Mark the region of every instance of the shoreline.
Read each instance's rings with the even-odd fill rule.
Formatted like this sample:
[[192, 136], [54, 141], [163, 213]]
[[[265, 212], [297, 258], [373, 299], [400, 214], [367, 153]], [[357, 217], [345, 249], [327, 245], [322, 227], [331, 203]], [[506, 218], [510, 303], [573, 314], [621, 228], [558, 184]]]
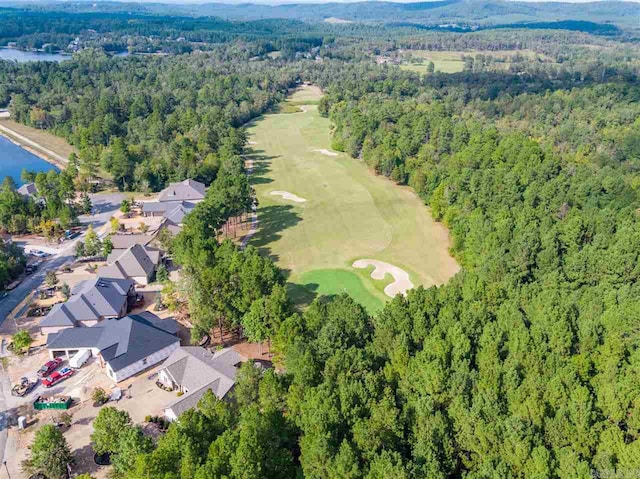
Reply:
[[3, 123], [0, 119], [0, 135], [17, 146], [29, 152], [50, 164], [59, 170], [63, 169], [68, 165], [68, 160], [36, 142], [16, 132], [3, 124]]

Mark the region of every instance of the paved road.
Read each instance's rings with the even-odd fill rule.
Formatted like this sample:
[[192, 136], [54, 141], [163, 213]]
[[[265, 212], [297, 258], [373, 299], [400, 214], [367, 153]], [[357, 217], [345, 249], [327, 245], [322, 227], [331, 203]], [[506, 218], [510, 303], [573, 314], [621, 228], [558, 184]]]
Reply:
[[[9, 400], [12, 398], [10, 394], [10, 383], [8, 375], [0, 363], [0, 466], [3, 463], [7, 446], [9, 419], [8, 411], [10, 407]], [[0, 345], [0, 357], [7, 355], [5, 340]], [[3, 469], [2, 474], [6, 473]]]
[[[42, 263], [38, 270], [32, 275], [25, 278], [20, 285], [10, 292], [4, 299], [0, 300], [0, 325], [8, 316], [28, 295], [34, 291], [43, 283], [47, 270], [55, 270], [59, 268], [65, 263], [73, 260], [74, 256], [76, 242], [84, 238], [84, 233], [75, 240], [66, 244], [64, 248], [46, 261]], [[108, 194], [99, 194], [91, 195], [91, 198], [95, 213], [94, 215], [83, 215], [79, 217], [80, 222], [84, 224], [92, 224], [96, 230], [108, 222], [110, 217], [119, 209], [121, 202], [126, 196], [124, 193], [112, 193]]]

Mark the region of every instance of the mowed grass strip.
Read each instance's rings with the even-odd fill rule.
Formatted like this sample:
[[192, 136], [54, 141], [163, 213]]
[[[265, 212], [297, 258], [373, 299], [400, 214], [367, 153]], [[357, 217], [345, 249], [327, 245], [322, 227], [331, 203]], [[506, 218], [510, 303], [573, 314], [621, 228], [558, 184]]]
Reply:
[[38, 144], [48, 149], [66, 159], [72, 152], [77, 153], [76, 149], [63, 138], [57, 136], [44, 130], [38, 129], [21, 124], [9, 119], [0, 119], [0, 124], [8, 128]]
[[[289, 281], [295, 285], [305, 285], [306, 273], [325, 270], [353, 271], [368, 293], [379, 300], [385, 300], [382, 290], [392, 278], [376, 281], [370, 278], [370, 271], [352, 269], [352, 262], [362, 258], [373, 258], [393, 264], [408, 272], [414, 285], [429, 286], [446, 282], [460, 268], [448, 253], [449, 242], [446, 228], [432, 220], [426, 207], [410, 189], [396, 185], [384, 178], [375, 176], [360, 162], [341, 153], [331, 157], [326, 154], [330, 149], [330, 121], [319, 116], [316, 105], [307, 105], [304, 112], [288, 114], [269, 114], [254, 122], [248, 129], [252, 146], [251, 157], [254, 161], [254, 173], [250, 176], [259, 201], [259, 230], [251, 242], [274, 259], [289, 275]], [[353, 281], [323, 273], [315, 294], [338, 294], [346, 288], [350, 294], [359, 294]], [[316, 89], [306, 88], [291, 97], [292, 102], [319, 100], [320, 91]], [[286, 191], [306, 199], [306, 203], [296, 203], [271, 195], [271, 191]], [[369, 299], [362, 302], [374, 303]]]

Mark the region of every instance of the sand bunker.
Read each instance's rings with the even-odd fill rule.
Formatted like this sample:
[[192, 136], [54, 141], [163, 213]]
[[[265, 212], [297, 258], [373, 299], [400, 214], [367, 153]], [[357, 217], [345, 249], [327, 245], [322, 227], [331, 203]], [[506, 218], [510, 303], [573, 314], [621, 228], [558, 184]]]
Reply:
[[375, 268], [371, 274], [372, 279], [382, 280], [388, 272], [390, 274], [395, 278], [393, 282], [385, 287], [384, 291], [386, 295], [393, 298], [398, 294], [406, 295], [406, 292], [414, 287], [409, 278], [409, 274], [400, 268], [385, 262], [371, 259], [362, 259], [354, 262], [352, 267], [363, 269], [369, 266], [374, 266]]
[[316, 152], [317, 152], [327, 156], [336, 156], [339, 154], [326, 149], [314, 149], [311, 151]]
[[274, 195], [281, 196], [283, 199], [292, 201], [298, 203], [302, 203], [308, 201], [305, 199], [297, 196], [297, 195], [284, 191], [273, 191], [269, 194]]

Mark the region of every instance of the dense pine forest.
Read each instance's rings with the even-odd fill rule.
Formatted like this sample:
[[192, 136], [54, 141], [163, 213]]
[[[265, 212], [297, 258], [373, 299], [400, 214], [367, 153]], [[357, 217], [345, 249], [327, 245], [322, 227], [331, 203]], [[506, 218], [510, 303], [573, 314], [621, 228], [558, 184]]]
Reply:
[[[0, 62], [0, 107], [7, 105], [17, 121], [61, 135], [78, 148], [77, 169], [88, 176], [101, 167], [121, 190], [157, 191], [170, 182], [192, 177], [212, 186], [171, 243], [171, 254], [182, 268], [189, 294], [188, 307], [197, 338], [220, 327], [238, 327], [251, 342], [270, 342], [279, 368], [262, 374], [252, 367], [242, 367], [232, 402], [222, 402], [208, 395], [153, 444], [126, 424], [106, 450], [114, 455], [115, 476], [135, 479], [292, 478], [530, 478], [629, 477], [640, 470], [640, 292], [639, 285], [640, 53], [635, 43], [565, 31], [500, 30], [470, 33], [424, 33], [401, 30], [363, 38], [354, 27], [346, 34], [324, 33], [313, 40], [235, 38], [183, 55], [111, 57], [100, 50], [86, 50], [59, 64]], [[217, 237], [227, 221], [250, 210], [253, 199], [241, 156], [246, 148], [245, 123], [271, 110], [300, 82], [317, 83], [325, 92], [318, 109], [331, 120], [333, 146], [395, 183], [410, 186], [451, 233], [452, 252], [463, 268], [448, 284], [399, 295], [374, 317], [346, 295], [320, 299], [300, 311], [288, 299], [285, 274], [253, 247], [244, 250]], [[462, 72], [418, 74], [378, 61], [400, 50], [467, 50], [472, 59]], [[502, 50], [523, 50], [502, 70], [486, 70], [483, 56]], [[290, 53], [276, 58], [266, 54], [284, 48]], [[8, 185], [0, 195], [14, 198]]]

